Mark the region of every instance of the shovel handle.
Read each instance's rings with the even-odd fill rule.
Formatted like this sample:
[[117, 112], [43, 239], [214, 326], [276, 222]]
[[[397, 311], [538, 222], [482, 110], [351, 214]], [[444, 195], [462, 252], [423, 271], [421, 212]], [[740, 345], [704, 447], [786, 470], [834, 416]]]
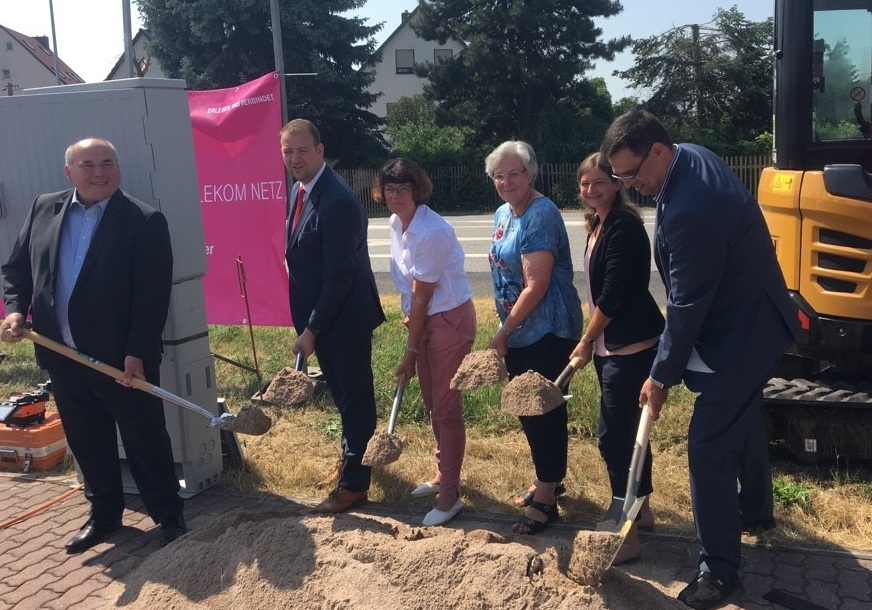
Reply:
[[401, 405], [405, 387], [407, 382], [405, 375], [401, 375], [398, 379], [398, 383], [396, 388], [388, 425], [387, 430], [387, 434], [393, 434], [399, 410]]
[[629, 471], [627, 486], [624, 503], [624, 514], [628, 514], [629, 510], [637, 498], [638, 491], [642, 473], [642, 465], [646, 457], [646, 450], [648, 445], [652, 421], [649, 407], [646, 403], [643, 408], [637, 433]]
[[[119, 381], [124, 380], [124, 373], [120, 370], [47, 337], [41, 335], [30, 329], [22, 327], [20, 331], [21, 335], [35, 343], [109, 376]], [[193, 403], [171, 393], [142, 379], [134, 377], [130, 381], [130, 386], [186, 409], [207, 418], [214, 423], [221, 420], [207, 410]]]
[[301, 372], [306, 372], [306, 358], [303, 349], [297, 352], [295, 362], [295, 370]]
[[569, 363], [560, 374], [554, 382], [556, 386], [562, 390], [563, 386], [568, 383], [581, 364], [581, 358], [576, 356], [571, 359]]

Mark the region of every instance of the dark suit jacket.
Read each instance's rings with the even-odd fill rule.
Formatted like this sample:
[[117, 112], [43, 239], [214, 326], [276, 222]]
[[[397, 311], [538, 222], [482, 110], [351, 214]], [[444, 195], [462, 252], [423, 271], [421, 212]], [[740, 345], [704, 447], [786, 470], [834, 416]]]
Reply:
[[[118, 190], [111, 197], [95, 232], [69, 303], [69, 321], [72, 335], [78, 351], [121, 369], [126, 355], [138, 357], [148, 363], [159, 364], [162, 352], [161, 335], [167, 316], [172, 280], [172, 252], [167, 224], [164, 216], [152, 207]], [[71, 190], [41, 195], [35, 200], [8, 261], [3, 266], [3, 288], [7, 314], [17, 312], [26, 315], [32, 304], [32, 321], [34, 330], [52, 339], [63, 342], [55, 314], [55, 291], [62, 224], [73, 194]], [[35, 346], [38, 365], [47, 370], [69, 362], [67, 358], [40, 346]]]
[[[750, 353], [758, 357], [758, 362], [771, 361], [773, 367], [796, 333], [797, 313], [791, 302], [760, 207], [738, 178], [720, 158], [701, 146], [681, 144], [681, 153], [668, 180], [663, 203], [659, 206], [655, 242], [655, 259], [667, 292], [666, 325], [651, 376], [668, 385], [677, 384], [683, 377], [688, 388], [695, 392], [726, 386], [742, 375], [758, 375], [767, 371], [747, 370]], [[694, 347], [713, 373], [685, 370]]]
[[590, 256], [590, 276], [588, 280], [594, 302], [606, 316], [612, 318], [604, 332], [605, 348], [613, 350], [657, 336], [664, 328], [664, 318], [648, 289], [650, 277], [651, 247], [643, 222], [630, 212], [613, 209], [607, 216]]
[[[369, 258], [367, 242], [367, 217], [360, 201], [338, 174], [328, 166], [316, 182], [302, 211], [296, 228], [292, 232], [289, 224], [286, 257], [289, 272], [290, 298], [292, 319], [297, 332], [301, 334], [306, 327], [318, 332], [340, 332], [345, 334], [358, 330], [371, 331], [385, 320]], [[293, 185], [291, 200], [295, 202], [300, 183]]]

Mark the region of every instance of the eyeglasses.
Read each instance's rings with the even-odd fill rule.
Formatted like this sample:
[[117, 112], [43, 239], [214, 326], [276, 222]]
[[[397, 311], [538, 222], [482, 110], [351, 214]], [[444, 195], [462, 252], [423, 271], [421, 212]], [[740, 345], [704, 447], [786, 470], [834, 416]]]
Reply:
[[402, 186], [396, 186], [398, 187], [387, 186], [383, 187], [384, 196], [387, 197], [395, 195], [402, 196], [408, 195], [412, 191], [412, 187], [407, 185]]
[[612, 177], [618, 180], [625, 182], [631, 182], [635, 181], [638, 174], [645, 162], [653, 146], [653, 143], [645, 152], [635, 170], [630, 173], [620, 174], [612, 173]]
[[496, 173], [492, 175], [492, 181], [500, 183], [504, 183], [508, 181], [514, 181], [527, 172], [526, 168], [522, 170], [514, 170], [510, 172], [506, 173]]

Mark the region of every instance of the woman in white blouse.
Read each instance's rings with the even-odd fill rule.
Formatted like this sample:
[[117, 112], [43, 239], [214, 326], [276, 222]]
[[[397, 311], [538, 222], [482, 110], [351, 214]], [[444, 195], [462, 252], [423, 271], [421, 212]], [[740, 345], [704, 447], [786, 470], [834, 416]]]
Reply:
[[389, 161], [378, 173], [372, 189], [374, 200], [385, 203], [392, 214], [390, 221], [392, 278], [401, 296], [401, 305], [408, 334], [407, 349], [396, 371], [398, 378], [410, 379], [417, 374], [423, 399], [429, 412], [436, 443], [436, 473], [431, 479], [422, 483], [411, 492], [412, 497], [439, 496], [436, 505], [424, 518], [423, 525], [441, 525], [453, 518], [463, 507], [460, 495], [460, 475], [465, 449], [465, 426], [460, 392], [448, 386], [464, 357], [471, 351], [476, 331], [476, 316], [470, 287], [464, 268], [465, 255], [451, 225], [426, 204], [432, 192], [432, 182], [424, 170], [413, 161], [401, 158]]

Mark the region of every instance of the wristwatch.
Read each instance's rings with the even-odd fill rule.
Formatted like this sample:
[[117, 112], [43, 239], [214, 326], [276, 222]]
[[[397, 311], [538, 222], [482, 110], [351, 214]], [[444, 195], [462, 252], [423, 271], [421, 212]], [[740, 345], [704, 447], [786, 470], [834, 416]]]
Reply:
[[658, 388], [662, 390], [665, 390], [666, 388], [665, 384], [649, 376], [649, 380], [651, 384]]

